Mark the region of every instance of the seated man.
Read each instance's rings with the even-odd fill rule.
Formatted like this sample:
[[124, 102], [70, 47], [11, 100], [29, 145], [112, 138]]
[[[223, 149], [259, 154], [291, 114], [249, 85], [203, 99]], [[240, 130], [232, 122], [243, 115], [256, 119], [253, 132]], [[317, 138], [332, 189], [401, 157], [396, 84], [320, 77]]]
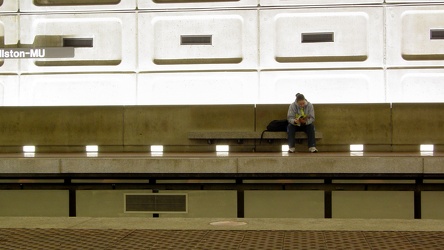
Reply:
[[296, 100], [290, 105], [288, 110], [287, 119], [289, 123], [287, 128], [288, 136], [288, 144], [290, 153], [295, 153], [295, 135], [296, 131], [303, 131], [307, 134], [308, 142], [309, 152], [314, 153], [319, 152], [316, 148], [315, 133], [315, 128], [313, 123], [315, 120], [315, 115], [314, 108], [312, 104], [306, 100], [303, 94], [298, 93], [296, 96]]

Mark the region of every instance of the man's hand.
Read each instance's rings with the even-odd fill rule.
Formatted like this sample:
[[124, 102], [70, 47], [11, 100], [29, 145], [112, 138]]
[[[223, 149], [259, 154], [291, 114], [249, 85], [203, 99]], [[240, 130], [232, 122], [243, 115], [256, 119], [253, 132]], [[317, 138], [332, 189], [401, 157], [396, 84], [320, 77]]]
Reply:
[[307, 117], [303, 117], [305, 118], [300, 118], [299, 121], [300, 123], [305, 124], [306, 124], [307, 120]]

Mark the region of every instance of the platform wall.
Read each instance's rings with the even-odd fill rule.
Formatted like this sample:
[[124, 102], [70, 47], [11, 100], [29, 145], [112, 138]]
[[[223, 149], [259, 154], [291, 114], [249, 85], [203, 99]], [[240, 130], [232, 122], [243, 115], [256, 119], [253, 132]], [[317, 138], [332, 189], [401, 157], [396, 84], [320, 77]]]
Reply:
[[[85, 152], [85, 145], [97, 145], [100, 153], [113, 152], [149, 152], [152, 145], [163, 145], [163, 152], [214, 152], [217, 145], [229, 145], [231, 152], [282, 151], [282, 146], [287, 144], [285, 139], [277, 139], [273, 141], [259, 140], [259, 135], [255, 138], [245, 138], [241, 136], [250, 133], [261, 133], [272, 120], [286, 119], [289, 104], [242, 104], [240, 105], [149, 105], [117, 106], [23, 107], [0, 107], [0, 152], [10, 152], [19, 153], [23, 152], [23, 146], [35, 146], [37, 153]], [[443, 103], [374, 103], [358, 104], [318, 104], [314, 105], [316, 113], [315, 128], [322, 136], [317, 139], [317, 146], [321, 152], [350, 152], [350, 144], [364, 144], [364, 152], [419, 152], [421, 144], [433, 144], [435, 152], [443, 152], [444, 139], [441, 132], [444, 128]], [[227, 139], [212, 137], [210, 142], [204, 137], [197, 139], [189, 138], [190, 132], [210, 132], [214, 134], [219, 132], [238, 133], [238, 137]], [[297, 144], [298, 151], [306, 151], [306, 139]], [[418, 133], [418, 123], [425, 128]]]
[[25, 47], [63, 47], [63, 39], [86, 39], [92, 41], [92, 46], [76, 46], [74, 58], [52, 59], [0, 59], [0, 106], [76, 106], [99, 105], [164, 105], [217, 104], [286, 104], [292, 102], [297, 92], [305, 93], [308, 99], [316, 104], [348, 103], [442, 102], [444, 98], [444, 85], [441, 80], [444, 73], [444, 21], [441, 17], [444, 12], [444, 1], [396, 0], [335, 0], [320, 1], [294, 0], [216, 0], [191, 1], [168, 0], [90, 0], [35, 1], [21, 0], [0, 0], [0, 47], [8, 48]]
[[[414, 219], [414, 197], [413, 192], [405, 191], [334, 191], [332, 198], [332, 218], [392, 219]], [[245, 218], [324, 218], [324, 195], [322, 191], [286, 191], [278, 190], [270, 191], [253, 190], [245, 192], [244, 204], [245, 208]], [[0, 195], [2, 202], [0, 209], [0, 216], [41, 217], [68, 217], [68, 191], [60, 190], [0, 190]], [[151, 193], [151, 190], [84, 190], [77, 192], [77, 203], [76, 208], [78, 217], [153, 217], [153, 213], [124, 213], [124, 193]], [[236, 191], [195, 191], [172, 190], [171, 192], [188, 194], [188, 212], [175, 214], [160, 214], [160, 217], [209, 218], [233, 218], [237, 216], [237, 204]], [[422, 208], [421, 218], [426, 219], [444, 219], [443, 214], [438, 204], [443, 204], [443, 192], [434, 191], [422, 192], [421, 204]]]

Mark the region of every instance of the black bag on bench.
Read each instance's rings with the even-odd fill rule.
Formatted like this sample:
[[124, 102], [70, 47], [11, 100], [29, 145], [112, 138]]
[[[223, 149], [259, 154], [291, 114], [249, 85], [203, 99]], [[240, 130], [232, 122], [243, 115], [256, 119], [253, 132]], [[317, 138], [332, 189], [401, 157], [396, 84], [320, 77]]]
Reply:
[[281, 132], [286, 132], [287, 130], [288, 122], [285, 118], [285, 120], [274, 120], [270, 122], [267, 126], [267, 129], [264, 131], [269, 131], [276, 132], [280, 131]]
[[283, 119], [285, 120], [274, 120], [270, 122], [267, 126], [267, 129], [263, 131], [261, 135], [260, 144], [261, 144], [263, 137], [265, 132], [287, 132], [287, 129], [288, 123], [287, 119]]

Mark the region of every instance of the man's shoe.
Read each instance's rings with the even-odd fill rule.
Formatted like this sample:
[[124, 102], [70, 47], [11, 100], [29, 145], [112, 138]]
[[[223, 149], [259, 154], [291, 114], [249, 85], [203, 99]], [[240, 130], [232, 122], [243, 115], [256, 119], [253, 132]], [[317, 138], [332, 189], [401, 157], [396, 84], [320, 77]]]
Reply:
[[291, 153], [295, 153], [295, 147], [291, 147], [293, 148], [289, 148], [288, 152]]
[[318, 151], [316, 147], [310, 147], [309, 150], [309, 152], [313, 153], [317, 153]]

